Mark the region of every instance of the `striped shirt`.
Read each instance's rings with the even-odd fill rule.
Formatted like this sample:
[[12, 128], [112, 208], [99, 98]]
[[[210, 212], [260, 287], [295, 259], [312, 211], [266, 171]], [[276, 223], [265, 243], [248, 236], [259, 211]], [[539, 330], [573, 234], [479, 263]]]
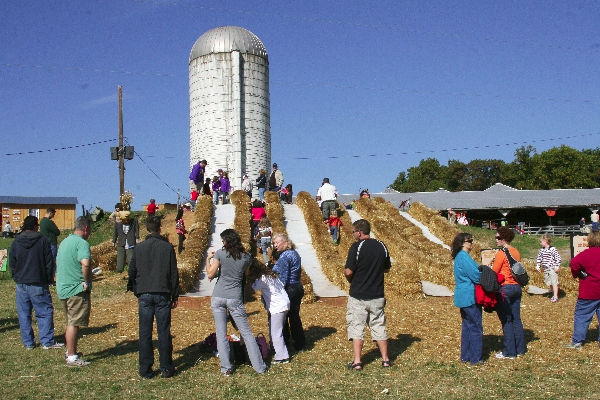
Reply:
[[540, 266], [545, 270], [551, 269], [555, 269], [560, 267], [561, 259], [560, 255], [555, 247], [551, 247], [547, 248], [542, 248], [539, 252], [536, 261], [536, 268], [540, 268]]

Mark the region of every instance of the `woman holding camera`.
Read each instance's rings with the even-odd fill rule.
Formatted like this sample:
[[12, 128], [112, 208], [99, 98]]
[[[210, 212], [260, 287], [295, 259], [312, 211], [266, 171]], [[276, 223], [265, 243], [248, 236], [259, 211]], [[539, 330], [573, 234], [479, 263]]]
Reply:
[[255, 371], [262, 374], [267, 370], [260, 349], [250, 328], [243, 300], [243, 277], [252, 261], [251, 255], [245, 252], [238, 233], [233, 229], [226, 229], [220, 234], [223, 244], [223, 248], [209, 254], [206, 264], [207, 275], [209, 279], [218, 278], [211, 300], [211, 307], [216, 328], [217, 347], [220, 361], [221, 371], [226, 377], [231, 374], [230, 348], [227, 336], [227, 310], [236, 324], [245, 343], [250, 361]]
[[502, 248], [497, 253], [493, 262], [493, 271], [504, 276], [505, 280], [501, 285], [501, 291], [502, 297], [497, 307], [499, 317], [503, 330], [503, 351], [495, 354], [495, 357], [501, 359], [513, 359], [520, 355], [525, 354], [524, 330], [520, 315], [520, 306], [522, 295], [522, 289], [518, 282], [513, 277], [509, 261], [503, 249], [507, 249], [513, 259], [520, 262], [521, 257], [519, 251], [510, 245], [515, 236], [514, 232], [504, 225], [497, 229], [495, 238], [497, 245]]
[[589, 326], [594, 314], [596, 314], [600, 322], [600, 235], [598, 231], [591, 231], [587, 238], [588, 248], [580, 253], [571, 260], [570, 265], [573, 278], [579, 278], [579, 291], [574, 313], [574, 329], [571, 342], [565, 346], [568, 348], [581, 349], [587, 333]]

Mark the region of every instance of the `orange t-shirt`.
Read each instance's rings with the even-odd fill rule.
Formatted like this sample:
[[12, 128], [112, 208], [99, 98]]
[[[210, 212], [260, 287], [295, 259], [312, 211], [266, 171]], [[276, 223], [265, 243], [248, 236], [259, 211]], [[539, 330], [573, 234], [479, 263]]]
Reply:
[[[503, 250], [499, 250], [496, 255], [492, 268], [494, 272], [501, 274], [505, 277], [505, 281], [500, 285], [515, 284], [519, 284], [514, 278], [510, 269], [510, 264]], [[521, 260], [519, 251], [513, 247], [508, 247], [509, 251], [512, 257], [517, 261]]]

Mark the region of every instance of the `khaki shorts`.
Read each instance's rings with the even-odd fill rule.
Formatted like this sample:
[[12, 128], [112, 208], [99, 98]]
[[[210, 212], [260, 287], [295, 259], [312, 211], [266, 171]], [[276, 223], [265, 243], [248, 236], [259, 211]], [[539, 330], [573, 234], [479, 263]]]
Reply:
[[387, 340], [386, 321], [384, 310], [386, 302], [384, 298], [365, 300], [360, 300], [349, 296], [348, 301], [346, 318], [348, 330], [348, 340], [359, 339], [364, 341], [364, 328], [368, 325], [371, 332], [372, 341]]
[[551, 268], [549, 269], [545, 269], [544, 272], [544, 281], [547, 286], [557, 286], [558, 284], [558, 275], [555, 271], [555, 270]]
[[89, 321], [91, 305], [90, 292], [85, 291], [64, 300], [61, 300], [65, 312], [66, 324], [68, 326], [86, 327], [89, 325]]

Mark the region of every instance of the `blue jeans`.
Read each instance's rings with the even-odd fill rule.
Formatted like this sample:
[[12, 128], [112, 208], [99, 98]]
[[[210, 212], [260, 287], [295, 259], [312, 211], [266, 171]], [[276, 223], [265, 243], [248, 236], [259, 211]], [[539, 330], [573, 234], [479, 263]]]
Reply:
[[462, 362], [471, 362], [472, 365], [482, 361], [483, 334], [482, 317], [482, 306], [477, 304], [470, 305], [472, 306], [460, 308], [460, 312], [462, 320], [461, 347], [461, 353], [460, 358]]
[[[582, 343], [585, 341], [588, 329], [594, 314], [595, 314], [600, 322], [600, 300], [587, 300], [578, 298], [577, 301], [574, 314], [574, 329], [572, 337], [572, 343]], [[598, 340], [600, 341], [600, 335]]]
[[24, 346], [32, 348], [35, 344], [35, 339], [32, 324], [32, 308], [35, 312], [36, 318], [38, 325], [38, 331], [40, 343], [45, 346], [55, 344], [54, 334], [53, 311], [52, 299], [47, 284], [16, 284], [16, 303], [21, 335]]
[[166, 293], [144, 293], [139, 296], [138, 300], [139, 322], [139, 374], [143, 376], [151, 373], [154, 362], [154, 354], [152, 340], [152, 335], [154, 318], [156, 317], [156, 322], [158, 338], [158, 346], [160, 366], [161, 371], [165, 370], [172, 371], [175, 369], [172, 357], [172, 339], [170, 330], [171, 324], [171, 295]]
[[266, 371], [267, 367], [263, 360], [261, 351], [250, 328], [244, 304], [241, 300], [216, 297], [212, 297], [211, 302], [211, 307], [215, 323], [217, 343], [217, 349], [219, 354], [221, 373], [231, 369], [230, 350], [229, 342], [227, 338], [227, 311], [228, 309], [244, 341], [251, 364], [256, 372], [261, 373]]
[[56, 273], [56, 265], [57, 249], [58, 245], [54, 244], [51, 244], [51, 249], [53, 260], [53, 269], [54, 267], [52, 278], [53, 280]]
[[520, 306], [522, 294], [522, 287], [517, 284], [501, 285], [502, 300], [498, 305], [498, 314], [503, 330], [503, 355], [509, 357], [514, 357], [525, 353], [524, 328], [520, 316]]
[[288, 343], [290, 334], [294, 341], [294, 347], [296, 351], [304, 350], [305, 346], [305, 336], [302, 323], [300, 316], [300, 307], [302, 299], [304, 295], [304, 289], [302, 283], [291, 284], [286, 287], [286, 291], [290, 301], [290, 309], [287, 315], [286, 326], [284, 329], [284, 336], [286, 339]]
[[330, 226], [329, 229], [331, 236], [333, 240], [333, 241], [337, 241], [339, 238], [338, 234], [339, 230], [339, 227], [337, 226]]
[[264, 237], [259, 239], [260, 243], [259, 244], [261, 249], [262, 249], [265, 265], [267, 265], [269, 260], [268, 259], [268, 249], [271, 245], [271, 238], [270, 236], [268, 237]]
[[219, 201], [220, 192], [218, 190], [214, 190], [213, 193], [213, 201], [215, 205], [217, 205]]
[[264, 200], [265, 187], [264, 189], [264, 187], [262, 188], [258, 188], [259, 198], [260, 200]]

